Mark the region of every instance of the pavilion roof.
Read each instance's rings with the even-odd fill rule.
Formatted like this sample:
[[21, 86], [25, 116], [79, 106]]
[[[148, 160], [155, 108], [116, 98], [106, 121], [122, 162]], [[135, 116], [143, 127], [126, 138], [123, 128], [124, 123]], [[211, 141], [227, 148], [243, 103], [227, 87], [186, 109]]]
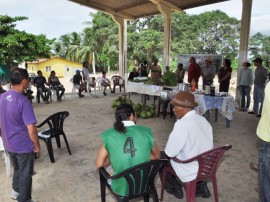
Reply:
[[132, 20], [143, 17], [155, 15], [160, 13], [157, 7], [157, 4], [162, 4], [168, 7], [173, 11], [181, 12], [184, 10], [202, 6], [222, 2], [229, 0], [68, 0], [76, 3], [110, 14], [125, 18], [126, 19]]

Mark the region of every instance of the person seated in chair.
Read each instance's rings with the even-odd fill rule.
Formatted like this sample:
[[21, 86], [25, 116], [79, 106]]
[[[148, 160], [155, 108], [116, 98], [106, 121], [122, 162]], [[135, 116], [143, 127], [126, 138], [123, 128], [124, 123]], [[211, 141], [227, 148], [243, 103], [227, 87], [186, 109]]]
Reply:
[[[49, 76], [48, 81], [49, 85], [53, 88], [52, 89], [56, 91], [57, 99], [59, 101], [63, 100], [62, 99], [63, 93], [64, 95], [65, 89], [63, 85], [62, 85], [57, 76], [55, 76], [55, 71], [51, 71], [50, 78]], [[61, 91], [61, 94], [59, 94], [59, 91]]]
[[[43, 101], [47, 104], [49, 103], [49, 99], [51, 95], [51, 89], [47, 87], [45, 87], [45, 83], [48, 87], [50, 85], [47, 82], [45, 77], [43, 76], [42, 71], [38, 70], [37, 72], [38, 76], [34, 78], [33, 82], [34, 84], [35, 87], [36, 85], [37, 90], [42, 98]], [[43, 93], [47, 93], [46, 96], [46, 98], [43, 94]]]
[[86, 87], [82, 80], [82, 76], [80, 74], [80, 70], [76, 70], [76, 73], [73, 77], [73, 83], [78, 91], [79, 91], [78, 94], [80, 98], [84, 97], [84, 96], [82, 93], [81, 95], [82, 91], [86, 90]]
[[106, 92], [105, 92], [107, 87], [109, 87], [109, 88], [112, 94], [113, 93], [115, 92], [113, 90], [112, 92], [110, 80], [106, 77], [106, 73], [104, 70], [102, 73], [101, 81], [100, 79], [101, 84], [104, 88], [103, 95], [106, 96]]
[[[100, 147], [98, 153], [96, 160], [96, 165], [98, 168], [107, 166], [111, 165], [112, 169], [113, 169], [110, 173], [111, 175], [115, 175], [133, 166], [152, 160], [156, 160], [160, 158], [160, 153], [159, 149], [154, 140], [151, 128], [136, 125], [136, 119], [135, 112], [132, 105], [126, 104], [121, 104], [116, 110], [115, 115], [116, 121], [113, 128], [109, 129], [101, 134], [103, 142]], [[116, 180], [112, 180], [111, 186], [114, 192], [115, 192], [122, 196], [126, 196], [128, 193], [128, 187], [127, 182], [123, 179], [118, 179]]]
[[[166, 156], [171, 158], [175, 157], [181, 160], [186, 160], [213, 148], [213, 135], [212, 128], [208, 121], [202, 116], [197, 114], [194, 108], [198, 105], [195, 101], [194, 94], [187, 92], [178, 92], [171, 102], [174, 106], [174, 110], [177, 120], [171, 133], [165, 148], [165, 152]], [[170, 163], [178, 177], [182, 182], [189, 182], [195, 180], [198, 172], [198, 162], [184, 163], [178, 163], [172, 160], [171, 159]], [[177, 198], [182, 198], [183, 196], [182, 188], [178, 181], [177, 181], [175, 177], [168, 173], [166, 179], [165, 189], [169, 194], [173, 194]], [[207, 186], [206, 182], [200, 181], [202, 182], [197, 182], [196, 197], [200, 196], [204, 198], [207, 198], [211, 196], [210, 192]], [[164, 155], [164, 152], [161, 153]]]
[[130, 72], [128, 79], [129, 81], [133, 81], [135, 77], [138, 77], [139, 75], [139, 74], [135, 66], [132, 71], [133, 72]]

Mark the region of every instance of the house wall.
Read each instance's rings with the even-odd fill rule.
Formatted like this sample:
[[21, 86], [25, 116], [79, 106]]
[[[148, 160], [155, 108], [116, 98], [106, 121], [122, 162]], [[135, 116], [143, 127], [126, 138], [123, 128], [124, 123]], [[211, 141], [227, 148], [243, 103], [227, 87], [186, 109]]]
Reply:
[[37, 74], [37, 70], [41, 70], [43, 74], [47, 79], [49, 76], [51, 71], [53, 70], [56, 72], [56, 76], [60, 77], [61, 78], [67, 77], [70, 78], [75, 74], [75, 72], [77, 69], [82, 70], [82, 64], [74, 62], [58, 57], [56, 58], [52, 58], [42, 62], [36, 63], [28, 63], [28, 72], [34, 73]]

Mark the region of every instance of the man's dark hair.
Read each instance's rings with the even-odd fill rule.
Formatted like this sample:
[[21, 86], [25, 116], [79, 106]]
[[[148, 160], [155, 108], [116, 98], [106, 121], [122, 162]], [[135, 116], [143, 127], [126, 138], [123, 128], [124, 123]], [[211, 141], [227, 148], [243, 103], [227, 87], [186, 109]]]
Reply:
[[225, 63], [227, 67], [231, 67], [231, 61], [229, 59], [225, 59], [224, 62]]
[[106, 71], [102, 71], [102, 74], [106, 74]]
[[84, 62], [83, 63], [83, 67], [87, 66], [85, 65], [89, 63], [86, 61]]
[[13, 69], [10, 73], [10, 81], [12, 85], [17, 85], [21, 84], [21, 83], [23, 79], [27, 79], [28, 81], [29, 76], [27, 70], [25, 69], [20, 68], [17, 68]]
[[116, 121], [114, 125], [114, 129], [121, 133], [126, 133], [126, 129], [122, 121], [124, 121], [128, 120], [132, 113], [135, 117], [135, 112], [133, 106], [129, 104], [121, 104], [116, 110], [115, 115]]

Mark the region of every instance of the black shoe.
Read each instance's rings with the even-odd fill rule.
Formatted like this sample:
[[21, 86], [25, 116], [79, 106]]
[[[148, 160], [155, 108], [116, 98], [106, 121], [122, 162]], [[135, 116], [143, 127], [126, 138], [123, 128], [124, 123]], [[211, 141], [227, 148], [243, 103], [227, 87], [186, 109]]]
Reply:
[[103, 92], [103, 95], [106, 96], [106, 94], [107, 93]]
[[256, 117], [261, 117], [261, 114], [257, 114], [259, 115], [256, 115]]
[[247, 113], [250, 114], [258, 114], [253, 111], [251, 111]]
[[174, 189], [174, 193], [173, 194], [176, 198], [181, 199], [183, 198], [183, 194], [182, 187], [179, 187]]
[[207, 183], [205, 182], [199, 182], [198, 184], [197, 182], [196, 193], [196, 197], [208, 198], [212, 195], [211, 194], [207, 186]]
[[181, 199], [183, 198], [183, 194], [182, 187], [179, 187], [175, 188], [165, 189], [165, 191], [169, 194], [174, 195], [176, 198]]
[[115, 91], [111, 91], [111, 93], [115, 93]]

